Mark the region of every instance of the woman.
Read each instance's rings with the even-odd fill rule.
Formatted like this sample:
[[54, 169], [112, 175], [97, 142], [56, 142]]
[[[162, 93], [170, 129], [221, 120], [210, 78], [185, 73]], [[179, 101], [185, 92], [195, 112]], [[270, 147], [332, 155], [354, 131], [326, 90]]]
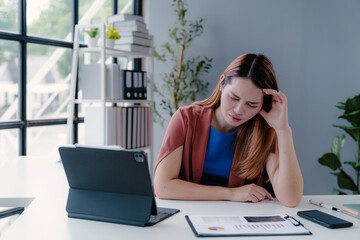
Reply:
[[276, 77], [272, 64], [264, 55], [246, 54], [237, 58], [229, 65], [221, 76], [215, 90], [209, 98], [177, 110], [169, 123], [159, 154], [155, 168], [154, 187], [156, 195], [160, 198], [190, 200], [222, 200], [259, 202], [266, 198], [273, 200], [269, 190], [265, 188], [267, 183], [271, 185], [278, 200], [285, 206], [294, 207], [300, 202], [303, 191], [303, 180], [293, 144], [292, 131], [288, 123], [287, 97], [278, 88]]

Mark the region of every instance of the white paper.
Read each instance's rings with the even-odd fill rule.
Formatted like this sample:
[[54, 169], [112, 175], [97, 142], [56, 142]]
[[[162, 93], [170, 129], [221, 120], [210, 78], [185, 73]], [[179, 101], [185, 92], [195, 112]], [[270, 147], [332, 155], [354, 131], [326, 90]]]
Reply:
[[285, 217], [288, 215], [282, 214], [280, 215], [242, 215], [244, 216], [232, 215], [217, 216], [211, 215], [190, 215], [188, 217], [199, 236], [203, 235], [207, 236], [212, 235], [260, 235], [276, 235], [299, 234], [311, 234], [308, 230], [301, 225], [295, 226], [298, 223], [294, 220]]

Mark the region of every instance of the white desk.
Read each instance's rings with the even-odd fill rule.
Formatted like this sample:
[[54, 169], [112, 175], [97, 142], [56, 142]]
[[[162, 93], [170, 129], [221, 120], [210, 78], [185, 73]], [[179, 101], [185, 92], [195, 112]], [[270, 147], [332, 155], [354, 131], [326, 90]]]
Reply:
[[[311, 205], [307, 203], [309, 199], [313, 199], [325, 202], [340, 208], [345, 203], [360, 203], [360, 196], [337, 196], [333, 195], [327, 196], [304, 196], [300, 205], [295, 208], [288, 208], [283, 206], [278, 202], [265, 201], [260, 203], [241, 203], [221, 201], [191, 201], [157, 200], [158, 206], [164, 207], [179, 208], [181, 212], [152, 227], [139, 227], [68, 218], [65, 209], [68, 187], [61, 163], [56, 164], [48, 160], [19, 158], [19, 159], [0, 167], [0, 206], [17, 206], [21, 204], [25, 206], [29, 205], [21, 215], [3, 234], [1, 238], [6, 240], [43, 239], [85, 239], [89, 240], [118, 239], [169, 239], [174, 240], [197, 239], [186, 222], [184, 216], [192, 214], [272, 214], [286, 213], [297, 218], [314, 234], [310, 236], [258, 237], [249, 237], [248, 239], [344, 239], [360, 239], [360, 220], [346, 215]], [[354, 223], [354, 227], [342, 229], [329, 229], [300, 218], [296, 214], [297, 210], [318, 209], [350, 221]], [[226, 238], [215, 238], [230, 240]]]

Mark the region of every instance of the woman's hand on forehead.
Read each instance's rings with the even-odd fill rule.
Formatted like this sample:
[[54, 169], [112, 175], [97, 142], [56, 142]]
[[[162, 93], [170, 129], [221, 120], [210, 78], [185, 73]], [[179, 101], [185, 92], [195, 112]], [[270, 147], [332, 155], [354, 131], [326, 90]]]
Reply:
[[262, 110], [259, 112], [271, 127], [272, 127], [276, 130], [280, 130], [284, 129], [288, 127], [288, 115], [287, 102], [287, 98], [285, 94], [280, 91], [277, 91], [273, 89], [263, 89], [263, 92], [268, 95], [272, 95], [272, 106], [271, 110], [267, 113], [266, 111]]

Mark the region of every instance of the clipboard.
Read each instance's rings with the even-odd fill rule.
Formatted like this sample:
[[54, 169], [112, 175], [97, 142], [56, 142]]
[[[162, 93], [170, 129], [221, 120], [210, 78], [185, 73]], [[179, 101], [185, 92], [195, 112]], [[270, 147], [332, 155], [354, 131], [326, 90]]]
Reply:
[[186, 215], [185, 217], [189, 225], [196, 237], [212, 237], [235, 236], [271, 236], [294, 235], [311, 235], [312, 233], [308, 230], [296, 219], [286, 214], [280, 214], [276, 215]]

